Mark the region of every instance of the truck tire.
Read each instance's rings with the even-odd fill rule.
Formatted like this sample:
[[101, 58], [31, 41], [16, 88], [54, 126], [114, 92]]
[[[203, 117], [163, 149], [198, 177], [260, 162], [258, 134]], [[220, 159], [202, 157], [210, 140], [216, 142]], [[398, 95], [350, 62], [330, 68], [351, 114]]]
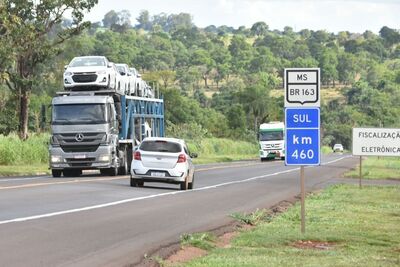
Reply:
[[127, 157], [126, 152], [125, 154], [123, 167], [122, 165], [119, 169], [119, 175], [125, 175], [129, 174], [128, 163], [128, 161], [126, 157]]
[[106, 170], [108, 170], [108, 175], [113, 176], [117, 176], [118, 174], [118, 167], [112, 167]]
[[57, 177], [61, 177], [62, 173], [62, 170], [58, 169], [52, 169], [51, 172], [52, 172], [52, 176], [55, 178]]
[[125, 175], [129, 174], [129, 169], [127, 149], [125, 147], [123, 154], [123, 164], [124, 165], [120, 166], [119, 171], [119, 175]]

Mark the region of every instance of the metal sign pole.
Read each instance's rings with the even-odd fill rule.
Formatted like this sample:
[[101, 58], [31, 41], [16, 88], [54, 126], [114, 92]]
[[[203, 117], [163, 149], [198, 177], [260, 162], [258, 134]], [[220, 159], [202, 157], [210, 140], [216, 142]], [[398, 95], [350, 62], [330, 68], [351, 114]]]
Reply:
[[359, 171], [359, 187], [361, 190], [362, 186], [362, 156], [360, 156], [359, 160], [360, 164]]
[[301, 185], [301, 233], [304, 234], [305, 232], [305, 183], [304, 170], [304, 166], [302, 166], [300, 167]]

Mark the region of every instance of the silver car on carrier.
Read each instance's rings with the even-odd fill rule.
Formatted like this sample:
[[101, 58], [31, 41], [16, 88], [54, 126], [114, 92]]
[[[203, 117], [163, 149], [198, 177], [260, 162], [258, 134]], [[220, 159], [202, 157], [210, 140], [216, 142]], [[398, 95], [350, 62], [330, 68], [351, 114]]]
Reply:
[[142, 187], [145, 182], [158, 182], [180, 184], [181, 190], [193, 189], [194, 183], [194, 166], [192, 161], [192, 157], [197, 157], [197, 154], [190, 154], [186, 144], [184, 140], [172, 138], [154, 137], [149, 137], [144, 139], [138, 148], [134, 153], [131, 168], [131, 172], [130, 185], [133, 187]]

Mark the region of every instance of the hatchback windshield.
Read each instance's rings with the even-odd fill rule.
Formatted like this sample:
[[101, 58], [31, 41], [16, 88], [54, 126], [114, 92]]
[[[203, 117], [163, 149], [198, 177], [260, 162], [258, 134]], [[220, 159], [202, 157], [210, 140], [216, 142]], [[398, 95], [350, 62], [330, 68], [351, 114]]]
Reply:
[[181, 145], [177, 143], [164, 141], [145, 141], [140, 145], [140, 149], [143, 151], [159, 152], [163, 152], [176, 153], [181, 152]]
[[106, 105], [104, 104], [65, 104], [61, 105], [53, 105], [52, 120], [52, 124], [93, 124], [106, 123], [105, 109]]
[[70, 66], [73, 67], [77, 67], [94, 66], [106, 66], [106, 64], [103, 58], [97, 57], [89, 57], [87, 58], [76, 58], [71, 62]]
[[283, 140], [283, 131], [270, 131], [266, 132], [260, 132], [260, 141], [268, 141]]

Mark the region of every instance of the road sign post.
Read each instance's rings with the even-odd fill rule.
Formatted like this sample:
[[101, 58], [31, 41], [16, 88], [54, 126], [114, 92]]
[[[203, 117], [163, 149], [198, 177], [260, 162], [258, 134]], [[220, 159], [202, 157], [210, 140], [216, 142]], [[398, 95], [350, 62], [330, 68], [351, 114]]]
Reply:
[[320, 72], [319, 68], [303, 69], [292, 68], [284, 70], [285, 100], [285, 123], [286, 127], [285, 134], [285, 148], [286, 152], [285, 165], [300, 165], [301, 208], [301, 232], [305, 234], [305, 181], [304, 166], [313, 165], [320, 165]]

